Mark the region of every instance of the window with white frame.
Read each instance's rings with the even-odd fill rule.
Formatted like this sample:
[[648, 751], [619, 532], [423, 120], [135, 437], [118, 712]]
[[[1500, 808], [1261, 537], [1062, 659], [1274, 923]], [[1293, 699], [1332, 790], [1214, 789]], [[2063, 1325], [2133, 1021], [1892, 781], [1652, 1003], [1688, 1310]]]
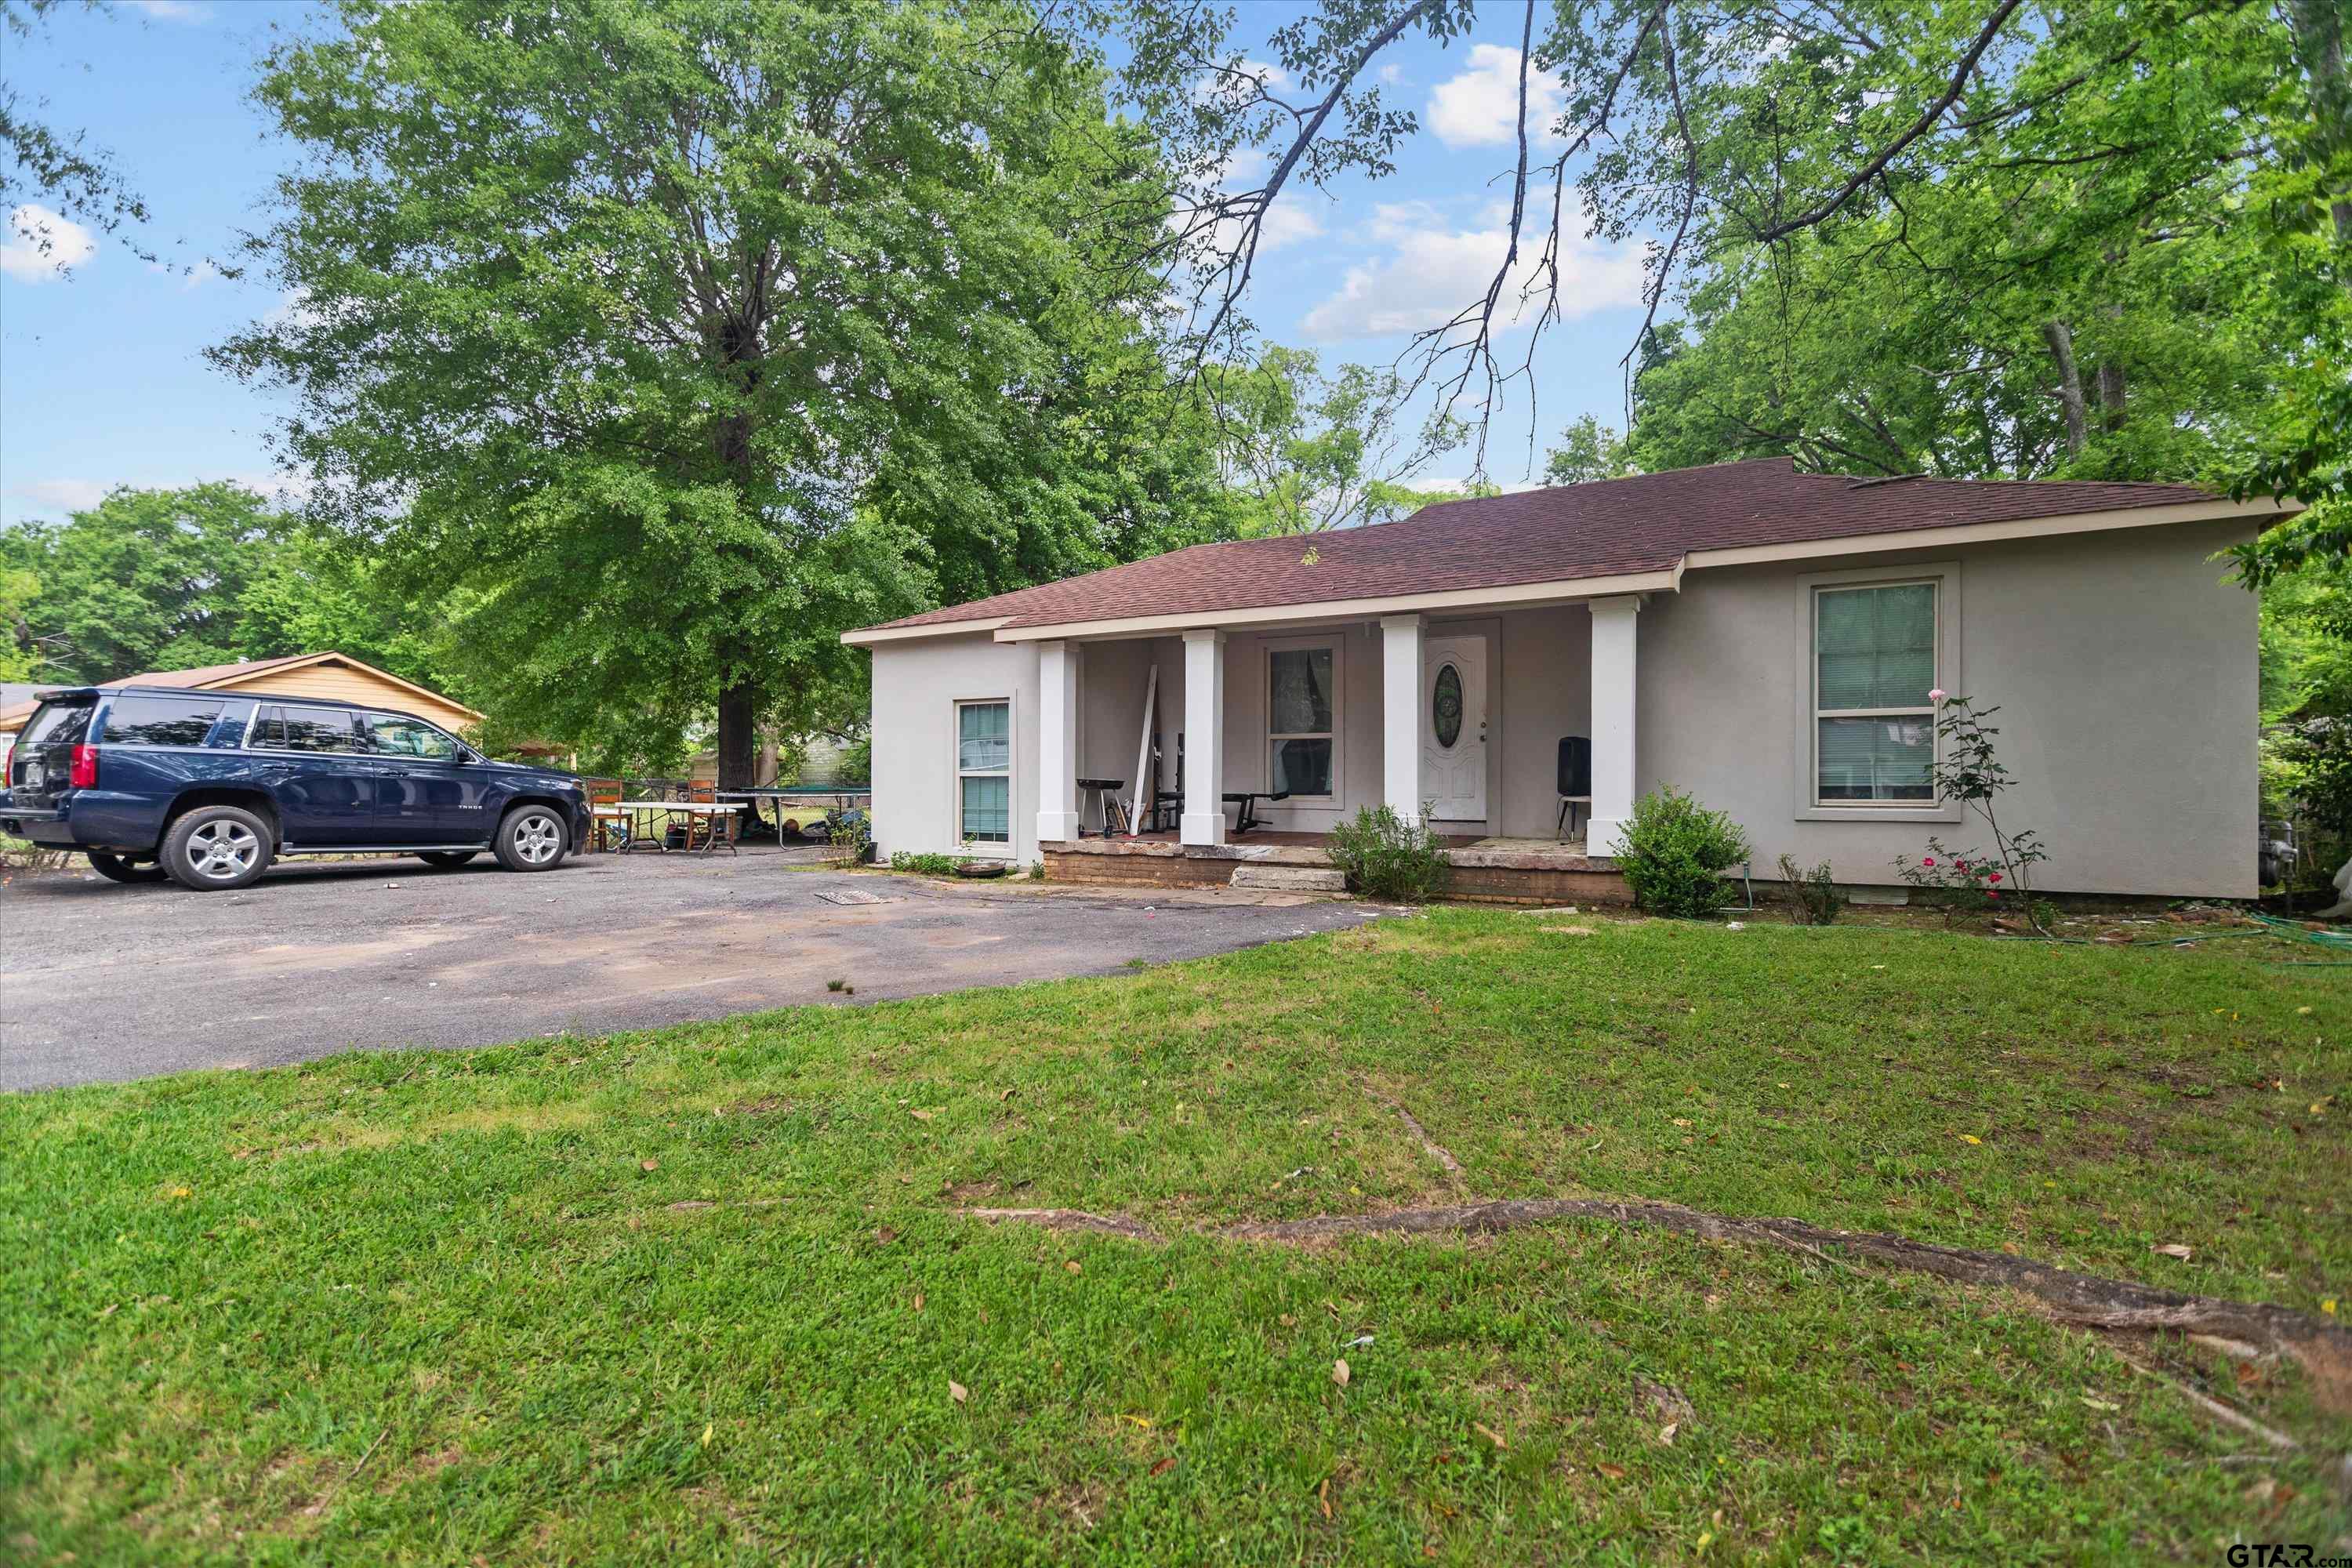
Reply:
[[956, 704], [958, 837], [961, 840], [979, 844], [1009, 844], [1012, 820], [1010, 701], [962, 701]]
[[1935, 758], [1935, 712], [1930, 695], [1937, 687], [1938, 582], [1931, 581], [1815, 588], [1813, 599], [1813, 705], [1815, 800], [1818, 805], [1916, 805], [1936, 799], [1930, 770]]
[[1276, 647], [1268, 651], [1268, 700], [1269, 792], [1297, 798], [1329, 797], [1335, 795], [1335, 648], [1330, 646]]

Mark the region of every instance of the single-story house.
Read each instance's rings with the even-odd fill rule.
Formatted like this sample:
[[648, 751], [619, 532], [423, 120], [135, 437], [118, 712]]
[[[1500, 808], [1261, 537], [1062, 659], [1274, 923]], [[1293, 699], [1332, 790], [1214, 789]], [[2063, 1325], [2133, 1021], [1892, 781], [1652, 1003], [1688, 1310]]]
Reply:
[[[466, 705], [341, 653], [322, 651], [185, 669], [142, 673], [111, 684], [133, 684], [225, 691], [266, 691], [285, 696], [313, 697], [385, 708], [411, 714], [456, 732], [479, 724], [485, 716]], [[13, 734], [24, 726], [38, 704], [29, 697], [0, 709], [0, 735]], [[45, 689], [73, 683], [52, 681], [35, 689]]]
[[[2294, 502], [2235, 502], [2178, 484], [1865, 479], [1804, 472], [1777, 458], [1438, 504], [1396, 522], [1319, 534], [1212, 543], [845, 634], [873, 655], [873, 827], [880, 848], [1044, 858], [1057, 878], [1209, 884], [1251, 861], [1317, 863], [1320, 835], [1364, 805], [1385, 803], [1448, 836], [1457, 892], [1520, 899], [1622, 890], [1610, 855], [1639, 795], [1672, 784], [1738, 821], [1767, 878], [1784, 851], [1853, 887], [1888, 887], [1932, 834], [1960, 848], [1986, 836], [1931, 786], [1935, 689], [1999, 706], [2000, 753], [2017, 784], [2000, 802], [2005, 825], [2037, 828], [2051, 849], [2037, 882], [2053, 892], [2249, 897], [2256, 891], [2257, 604], [2214, 557], [2294, 509]], [[1136, 805], [1139, 837], [1100, 837], [1104, 796]]]

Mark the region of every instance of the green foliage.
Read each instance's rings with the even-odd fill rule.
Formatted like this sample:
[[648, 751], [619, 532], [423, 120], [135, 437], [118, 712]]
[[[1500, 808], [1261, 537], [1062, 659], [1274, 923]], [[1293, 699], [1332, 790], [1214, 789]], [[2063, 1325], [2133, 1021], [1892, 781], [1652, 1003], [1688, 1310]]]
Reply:
[[233, 484], [213, 483], [176, 489], [117, 489], [96, 508], [72, 513], [62, 522], [35, 521], [0, 532], [0, 621], [12, 626], [16, 652], [33, 662], [30, 679], [99, 681], [143, 673], [333, 649], [463, 700], [464, 684], [448, 654], [444, 610], [426, 596], [404, 596], [387, 584], [380, 565], [352, 547], [307, 533], [255, 493]]
[[1416, 902], [1431, 899], [1444, 888], [1451, 870], [1441, 838], [1429, 826], [1426, 807], [1418, 820], [1407, 821], [1387, 805], [1361, 807], [1352, 819], [1340, 822], [1328, 832], [1326, 847], [1333, 864], [1343, 871], [1350, 889], [1381, 900]]
[[29, 568], [0, 564], [0, 680], [21, 682], [34, 679], [42, 661], [29, 618], [32, 604], [39, 596], [39, 577]]
[[889, 865], [892, 871], [934, 877], [951, 877], [961, 857], [938, 853], [897, 851], [890, 856]]
[[2312, 718], [2286, 728], [2277, 742], [2280, 758], [2292, 770], [2292, 795], [2314, 826], [2336, 837], [2352, 837], [2352, 719], [2336, 716]]
[[1544, 474], [1545, 482], [1553, 485], [1572, 485], [1623, 477], [1633, 471], [1633, 459], [1627, 445], [1614, 428], [1601, 425], [1594, 416], [1587, 413], [1570, 424], [1562, 432], [1559, 445], [1549, 450]]
[[1640, 798], [1622, 832], [1622, 844], [1613, 858], [1641, 910], [1678, 918], [1698, 918], [1712, 914], [1738, 895], [1721, 873], [1748, 860], [1752, 851], [1747, 835], [1725, 813], [1705, 809], [1692, 797], [1666, 785]]
[[1779, 858], [1779, 867], [1801, 923], [1825, 926], [1834, 923], [1845, 900], [1834, 884], [1831, 863], [1821, 861], [1809, 869], [1800, 868], [1792, 857], [1784, 853]]
[[1161, 549], [1214, 525], [1212, 464], [1198, 425], [1174, 420], [1142, 321], [1157, 285], [1110, 261], [1160, 223], [1149, 146], [1106, 118], [1099, 72], [1016, 6], [688, 0], [572, 0], [522, 10], [497, 0], [343, 0], [340, 28], [283, 42], [268, 57], [257, 97], [305, 155], [253, 249], [299, 302], [215, 351], [225, 368], [293, 395], [282, 447], [320, 479], [310, 515], [342, 535], [380, 541], [399, 584], [447, 595], [467, 673], [503, 704], [598, 747], [659, 752], [715, 706], [721, 781], [748, 768], [754, 725], [791, 733], [844, 727], [864, 708], [865, 658], [837, 641], [843, 628]]
[[1460, 423], [1434, 414], [1414, 428], [1402, 424], [1412, 387], [1393, 370], [1379, 371], [1350, 363], [1328, 375], [1311, 351], [1267, 346], [1253, 364], [1212, 370], [1204, 386], [1216, 416], [1221, 465], [1240, 502], [1239, 528], [1249, 535], [1303, 533], [1383, 520], [1428, 501], [1403, 483], [1464, 439]]

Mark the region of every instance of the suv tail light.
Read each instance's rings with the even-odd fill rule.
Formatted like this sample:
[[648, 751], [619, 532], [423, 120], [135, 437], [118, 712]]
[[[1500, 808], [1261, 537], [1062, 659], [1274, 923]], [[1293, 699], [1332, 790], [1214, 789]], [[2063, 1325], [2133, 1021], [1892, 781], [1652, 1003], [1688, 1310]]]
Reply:
[[71, 787], [78, 789], [95, 787], [98, 782], [98, 768], [99, 750], [95, 745], [78, 744], [73, 747], [70, 756], [69, 784]]

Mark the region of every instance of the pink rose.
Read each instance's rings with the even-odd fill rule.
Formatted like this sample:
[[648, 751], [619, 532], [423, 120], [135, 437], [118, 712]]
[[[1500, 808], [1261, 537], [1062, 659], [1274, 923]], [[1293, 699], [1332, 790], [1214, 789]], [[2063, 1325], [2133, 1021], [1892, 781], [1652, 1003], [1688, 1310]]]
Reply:
[[1941, 688], [1932, 689], [1928, 695], [1931, 703], [1939, 705], [1946, 700], [1947, 694]]
[[2002, 879], [2002, 873], [1999, 871], [1993, 871], [1989, 874], [1989, 882], [1999, 883]]
[[1969, 868], [1968, 862], [1963, 859], [1955, 861], [1956, 868], [1965, 873]]
[[1937, 864], [1937, 859], [1932, 856], [1923, 858], [1922, 865], [1927, 868], [1934, 868]]
[[1991, 900], [1997, 900], [1999, 896], [1999, 889], [1988, 889], [1987, 893], [1988, 898]]

